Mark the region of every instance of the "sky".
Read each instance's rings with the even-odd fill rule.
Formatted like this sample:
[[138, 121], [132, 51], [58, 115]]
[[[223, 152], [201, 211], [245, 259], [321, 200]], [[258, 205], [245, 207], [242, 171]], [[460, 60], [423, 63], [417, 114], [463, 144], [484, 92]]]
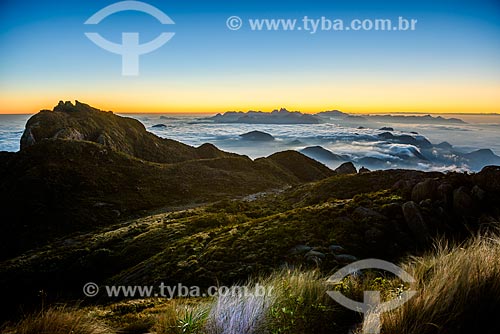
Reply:
[[[359, 0], [305, 1], [193, 1], [147, 0], [143, 1], [167, 14], [176, 24], [163, 25], [155, 18], [142, 12], [126, 11], [112, 14], [96, 25], [84, 25], [85, 21], [101, 9], [118, 1], [98, 0], [34, 1], [0, 0], [0, 113], [32, 113], [52, 107], [60, 100], [78, 100], [106, 110], [120, 112], [211, 113], [232, 110], [257, 110], [270, 111], [280, 107], [308, 112], [336, 109], [353, 113], [421, 112], [426, 113], [500, 113], [500, 0], [440, 0], [378, 1]], [[342, 19], [347, 26], [353, 19], [391, 19], [394, 23], [401, 17], [418, 20], [414, 31], [308, 31], [253, 31], [250, 26], [250, 19], [295, 19], [301, 24], [304, 16], [314, 19]], [[139, 76], [122, 76], [122, 57], [100, 48], [85, 36], [84, 32], [96, 32], [109, 41], [120, 44], [123, 32], [139, 32], [139, 43], [147, 43], [163, 32], [175, 32], [173, 38], [157, 50], [139, 57]], [[244, 24], [238, 31], [227, 28], [227, 19], [232, 16], [239, 16]]]

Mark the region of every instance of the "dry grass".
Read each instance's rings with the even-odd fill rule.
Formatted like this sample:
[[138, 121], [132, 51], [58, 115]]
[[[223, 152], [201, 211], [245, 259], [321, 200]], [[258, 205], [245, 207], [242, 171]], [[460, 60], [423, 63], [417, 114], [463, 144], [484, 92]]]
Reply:
[[413, 258], [401, 267], [408, 271], [416, 280], [412, 288], [419, 293], [402, 307], [382, 315], [382, 333], [415, 334], [438, 334], [451, 333], [455, 334], [470, 333], [500, 333], [500, 325], [497, 321], [500, 314], [500, 239], [496, 237], [478, 237], [461, 246], [451, 246], [445, 242], [440, 242], [436, 247], [436, 252], [419, 258]]
[[62, 307], [53, 307], [35, 314], [28, 316], [13, 327], [5, 330], [5, 333], [20, 334], [115, 334], [114, 330], [80, 310], [60, 306]]

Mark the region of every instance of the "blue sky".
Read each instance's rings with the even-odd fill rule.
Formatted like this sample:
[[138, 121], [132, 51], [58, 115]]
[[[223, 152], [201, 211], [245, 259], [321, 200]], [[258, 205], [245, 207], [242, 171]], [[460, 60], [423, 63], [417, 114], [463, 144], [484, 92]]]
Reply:
[[[36, 109], [51, 107], [59, 99], [80, 99], [94, 105], [126, 111], [209, 111], [232, 109], [262, 109], [285, 106], [311, 111], [334, 108], [355, 112], [398, 111], [452, 111], [462, 106], [482, 105], [476, 111], [495, 112], [500, 104], [494, 93], [500, 91], [500, 2], [491, 0], [461, 1], [228, 1], [145, 1], [168, 14], [177, 24], [165, 27], [146, 14], [135, 12], [116, 13], [97, 26], [90, 27], [83, 24], [94, 12], [117, 1], [25, 1], [3, 0], [0, 5], [0, 92], [1, 112], [32, 112]], [[383, 18], [396, 19], [400, 16], [418, 19], [417, 30], [401, 32], [361, 31], [339, 32], [323, 31], [312, 35], [304, 31], [251, 31], [247, 25], [237, 32], [226, 28], [226, 19], [234, 14], [244, 20], [255, 18], [285, 18], [300, 19], [306, 15], [313, 18], [327, 17], [332, 19]], [[140, 58], [140, 77], [125, 77], [121, 76], [121, 57], [98, 48], [83, 35], [87, 31], [96, 31], [109, 40], [120, 42], [122, 32], [138, 31], [142, 42], [147, 42], [163, 31], [176, 32], [175, 37], [163, 47]], [[444, 90], [441, 97], [436, 95], [437, 88]]]

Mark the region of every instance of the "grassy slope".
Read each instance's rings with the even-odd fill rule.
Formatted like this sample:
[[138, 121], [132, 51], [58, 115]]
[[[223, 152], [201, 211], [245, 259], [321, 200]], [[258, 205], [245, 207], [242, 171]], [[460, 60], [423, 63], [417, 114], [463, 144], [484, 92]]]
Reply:
[[45, 289], [51, 296], [60, 293], [68, 297], [81, 298], [80, 288], [86, 282], [150, 285], [162, 281], [168, 284], [182, 283], [205, 286], [216, 284], [230, 284], [260, 273], [267, 273], [286, 263], [309, 267], [316, 267], [302, 255], [293, 255], [288, 251], [294, 246], [304, 244], [312, 246], [326, 255], [320, 266], [325, 273], [335, 268], [340, 264], [327, 247], [333, 244], [341, 244], [347, 253], [361, 257], [375, 257], [394, 261], [406, 254], [424, 250], [432, 244], [418, 242], [406, 224], [400, 205], [411, 198], [411, 191], [403, 187], [394, 187], [394, 182], [403, 179], [414, 185], [429, 176], [456, 189], [477, 184], [488, 190], [483, 200], [476, 200], [473, 208], [467, 212], [457, 211], [452, 204], [437, 200], [433, 202], [423, 201], [420, 206], [423, 217], [428, 223], [432, 235], [445, 234], [452, 238], [464, 238], [473, 230], [483, 229], [486, 223], [499, 216], [499, 189], [492, 187], [491, 171], [470, 176], [459, 174], [429, 174], [410, 171], [387, 171], [357, 175], [337, 176], [308, 185], [295, 187], [250, 201], [242, 200], [225, 200], [216, 204], [185, 211], [159, 214], [138, 219], [90, 233], [64, 238], [48, 247], [32, 251], [2, 264], [2, 286], [14, 286], [21, 282], [32, 289], [25, 289], [27, 300], [33, 299], [39, 289]]
[[[61, 140], [52, 140], [41, 142], [15, 154], [4, 155], [0, 170], [0, 182], [2, 189], [0, 200], [5, 206], [4, 219], [2, 223], [3, 259], [17, 250], [31, 247], [36, 240], [43, 241], [51, 236], [58, 236], [77, 231], [87, 231], [117, 222], [133, 215], [142, 215], [147, 210], [168, 206], [187, 205], [206, 202], [278, 188], [310, 180], [311, 174], [303, 179], [290, 168], [266, 159], [255, 162], [246, 157], [234, 155], [217, 158], [190, 160], [169, 164], [162, 164], [145, 161], [92, 142]], [[317, 179], [331, 175], [333, 171], [304, 156], [302, 168], [310, 168]], [[16, 241], [11, 239], [10, 235], [17, 235]]]

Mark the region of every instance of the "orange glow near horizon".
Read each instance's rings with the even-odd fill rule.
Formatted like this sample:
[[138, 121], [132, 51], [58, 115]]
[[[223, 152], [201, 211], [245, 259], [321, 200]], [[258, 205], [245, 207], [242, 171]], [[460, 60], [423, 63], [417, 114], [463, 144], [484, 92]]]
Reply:
[[129, 87], [119, 85], [112, 91], [103, 87], [96, 87], [83, 93], [77, 93], [67, 89], [57, 89], [61, 94], [54, 94], [55, 89], [44, 88], [38, 89], [31, 87], [22, 92], [3, 90], [0, 94], [0, 114], [28, 114], [35, 113], [42, 109], [51, 109], [60, 100], [78, 100], [103, 110], [111, 110], [117, 113], [221, 113], [231, 110], [243, 111], [260, 110], [269, 112], [280, 107], [310, 113], [336, 109], [349, 113], [367, 114], [372, 113], [438, 113], [442, 114], [473, 113], [500, 113], [500, 86], [496, 83], [468, 84], [456, 82], [452, 84], [445, 82], [436, 83], [418, 82], [378, 82], [365, 80], [363, 84], [345, 81], [340, 85], [320, 80], [316, 83], [308, 82], [304, 84], [285, 82], [272, 82], [266, 86], [260, 86], [252, 81], [234, 86], [219, 81], [211, 85], [203, 85], [190, 89], [182, 85], [165, 87], [158, 83], [146, 87], [138, 85]]

